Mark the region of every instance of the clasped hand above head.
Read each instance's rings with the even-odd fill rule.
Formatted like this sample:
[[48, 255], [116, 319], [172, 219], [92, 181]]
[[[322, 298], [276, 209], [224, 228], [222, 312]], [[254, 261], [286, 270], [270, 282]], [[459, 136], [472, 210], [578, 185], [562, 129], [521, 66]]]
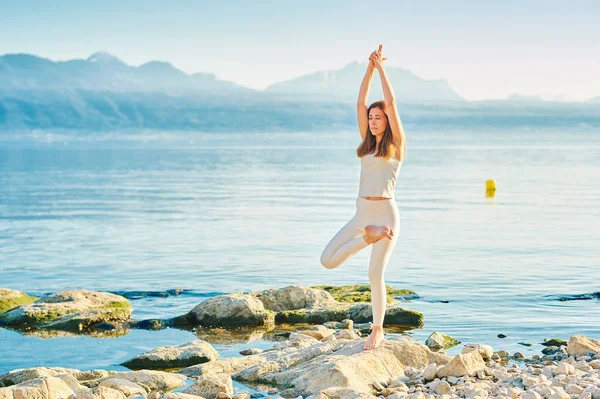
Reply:
[[383, 62], [388, 59], [386, 58], [382, 58], [382, 45], [380, 44], [377, 50], [373, 51], [369, 57], [369, 61], [371, 66], [377, 70], [381, 70], [383, 67]]

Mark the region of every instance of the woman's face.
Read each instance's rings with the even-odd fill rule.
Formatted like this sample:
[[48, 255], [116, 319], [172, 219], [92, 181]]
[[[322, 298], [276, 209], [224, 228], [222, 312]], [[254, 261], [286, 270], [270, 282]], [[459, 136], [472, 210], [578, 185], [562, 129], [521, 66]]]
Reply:
[[370, 110], [369, 115], [369, 124], [370, 130], [373, 135], [379, 135], [384, 133], [387, 126], [387, 118], [384, 112], [379, 108], [375, 107]]

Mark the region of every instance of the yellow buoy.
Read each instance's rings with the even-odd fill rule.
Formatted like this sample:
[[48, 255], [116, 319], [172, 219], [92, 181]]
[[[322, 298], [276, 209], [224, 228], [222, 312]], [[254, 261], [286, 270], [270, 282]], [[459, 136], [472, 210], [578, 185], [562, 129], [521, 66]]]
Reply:
[[492, 179], [485, 181], [486, 187], [486, 197], [492, 197], [495, 195], [496, 189], [496, 181]]

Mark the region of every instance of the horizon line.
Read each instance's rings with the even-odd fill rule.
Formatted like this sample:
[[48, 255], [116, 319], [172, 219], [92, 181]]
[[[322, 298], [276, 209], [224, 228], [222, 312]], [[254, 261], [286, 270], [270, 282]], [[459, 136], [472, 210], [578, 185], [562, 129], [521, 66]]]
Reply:
[[[177, 67], [171, 61], [153, 59], [136, 65], [127, 63], [117, 56], [105, 50], [99, 50], [91, 53], [85, 58], [54, 59], [49, 57], [44, 57], [36, 54], [21, 52], [0, 54], [0, 57], [15, 55], [23, 55], [30, 56], [55, 62], [66, 62], [80, 60], [87, 61], [95, 55], [106, 55], [111, 57], [130, 67], [139, 68], [147, 64], [154, 62], [159, 62], [168, 64], [175, 69], [181, 72], [187, 76], [192, 76], [197, 74], [212, 75], [218, 80], [233, 83], [244, 88], [263, 92], [270, 86], [276, 84], [293, 80], [320, 72], [337, 71], [346, 67], [354, 63], [362, 64], [366, 62], [358, 59], [346, 63], [342, 68], [336, 69], [321, 69], [301, 75], [285, 80], [270, 83], [262, 88], [250, 86], [232, 80], [222, 79], [216, 74], [212, 72], [195, 72], [189, 73]], [[462, 98], [467, 102], [488, 101], [499, 101], [508, 100], [514, 96], [527, 98], [547, 102], [572, 103], [586, 103], [600, 97], [600, 95], [595, 95], [583, 100], [558, 100], [555, 98], [565, 94], [556, 95], [551, 99], [545, 99], [541, 94], [529, 95], [524, 95], [516, 92], [508, 95], [503, 98], [488, 98], [473, 100], [468, 99], [459, 93], [452, 86], [449, 81], [444, 78], [438, 79], [425, 79], [408, 69], [397, 66], [393, 66], [387, 65], [393, 68], [402, 69], [411, 73], [424, 81], [444, 81]]]

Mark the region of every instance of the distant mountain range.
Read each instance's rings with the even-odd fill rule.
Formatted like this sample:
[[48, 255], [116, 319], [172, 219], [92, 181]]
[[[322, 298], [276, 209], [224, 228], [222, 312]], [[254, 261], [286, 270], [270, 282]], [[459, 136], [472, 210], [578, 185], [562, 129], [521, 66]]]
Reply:
[[[167, 62], [152, 61], [138, 67], [130, 66], [111, 54], [100, 52], [91, 55], [86, 61], [81, 59], [57, 62], [27, 54], [11, 54], [0, 57], [0, 90], [76, 90], [80, 89], [94, 91], [160, 93], [171, 95], [200, 95], [207, 96], [256, 95], [268, 97], [278, 96], [284, 98], [292, 96], [296, 99], [309, 100], [319, 98], [337, 101], [355, 101], [358, 93], [359, 86], [366, 68], [365, 64], [354, 62], [339, 70], [317, 72], [291, 80], [274, 84], [263, 91], [254, 90], [231, 82], [217, 79], [214, 74], [200, 73], [188, 75]], [[407, 103], [426, 103], [465, 102], [444, 80], [425, 80], [404, 69], [389, 67], [387, 71], [396, 88], [398, 100]], [[374, 73], [371, 98], [384, 98], [377, 72]]]
[[[11, 54], [0, 56], [0, 130], [14, 130], [36, 128], [104, 129], [127, 128], [173, 128], [227, 131], [249, 129], [309, 130], [326, 126], [350, 127], [355, 125], [354, 103], [367, 65], [355, 61], [338, 70], [322, 71], [271, 85], [264, 90], [257, 90], [219, 79], [208, 73], [187, 74], [166, 62], [152, 61], [138, 67], [130, 66], [111, 54], [101, 52], [84, 59], [57, 62], [27, 54]], [[387, 72], [394, 86], [404, 122], [450, 124], [473, 122], [503, 124], [535, 123], [600, 125], [599, 96], [584, 103], [544, 101], [540, 98], [514, 95], [505, 100], [468, 101], [457, 94], [445, 80], [425, 80], [404, 69], [387, 67]], [[370, 101], [384, 98], [376, 72], [371, 88]]]
[[[266, 88], [265, 92], [292, 95], [299, 95], [309, 98], [319, 97], [340, 100], [350, 100], [355, 101], [358, 93], [359, 87], [366, 70], [366, 63], [353, 62], [339, 70], [320, 71], [291, 80], [273, 84]], [[391, 67], [386, 67], [386, 71], [393, 86], [398, 101], [408, 103], [436, 103], [461, 102], [467, 101], [454, 91], [445, 80], [425, 80], [404, 69]], [[371, 98], [383, 99], [382, 88], [378, 73], [374, 73], [370, 94]]]
[[0, 57], [0, 90], [75, 90], [79, 89], [96, 91], [125, 92], [159, 92], [171, 95], [198, 94], [214, 95], [219, 94], [229, 95], [244, 92], [255, 91], [231, 82], [216, 79], [215, 74], [199, 73], [188, 75], [166, 62], [152, 61], [137, 67], [129, 66], [111, 54], [101, 52], [93, 54], [86, 60], [80, 59], [56, 62], [27, 54], [8, 54]]

